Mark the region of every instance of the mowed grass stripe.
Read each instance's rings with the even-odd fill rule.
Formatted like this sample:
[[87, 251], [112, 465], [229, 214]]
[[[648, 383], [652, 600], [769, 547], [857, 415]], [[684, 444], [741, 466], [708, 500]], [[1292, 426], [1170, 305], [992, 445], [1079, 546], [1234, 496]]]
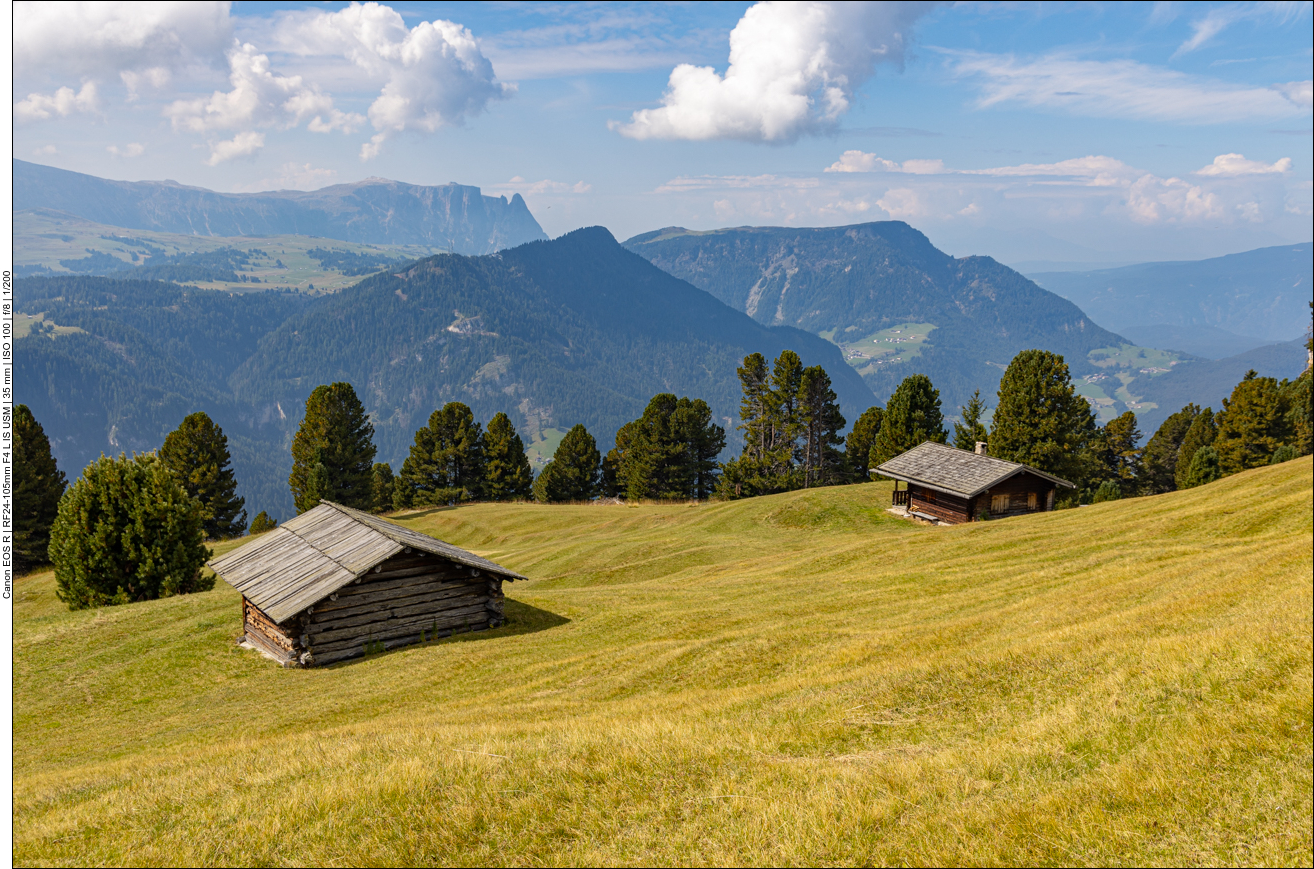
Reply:
[[505, 563], [533, 579], [507, 586], [507, 627], [321, 670], [285, 671], [231, 646], [241, 624], [231, 589], [90, 613], [62, 611], [48, 573], [20, 580], [15, 605], [15, 861], [21, 863], [501, 864], [660, 863], [1308, 863], [1311, 850], [1311, 548], [1312, 462], [1306, 458], [1180, 493], [959, 528], [919, 528], [886, 515], [889, 485], [855, 486], [704, 506], [558, 507], [481, 505], [401, 516], [406, 524]]

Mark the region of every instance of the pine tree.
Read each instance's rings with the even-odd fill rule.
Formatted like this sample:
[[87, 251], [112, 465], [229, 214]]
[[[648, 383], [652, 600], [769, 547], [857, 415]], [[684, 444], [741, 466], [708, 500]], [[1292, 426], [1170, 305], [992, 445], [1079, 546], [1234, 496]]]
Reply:
[[1212, 408], [1206, 408], [1196, 416], [1186, 434], [1179, 449], [1174, 474], [1175, 488], [1182, 489], [1187, 488], [1189, 470], [1195, 454], [1200, 448], [1213, 446], [1217, 431]]
[[392, 509], [392, 504], [395, 478], [391, 466], [387, 463], [376, 462], [373, 466], [371, 480], [371, 504], [370, 511], [374, 513], [383, 513]]
[[277, 527], [277, 523], [269, 517], [265, 511], [260, 511], [252, 521], [248, 533], [252, 535], [260, 534], [272, 530]]
[[671, 417], [672, 437], [684, 447], [684, 457], [681, 478], [683, 485], [683, 497], [704, 500], [710, 497], [717, 487], [719, 475], [719, 465], [717, 458], [726, 446], [726, 434], [724, 428], [714, 423], [711, 408], [704, 400], [682, 397], [677, 402]]
[[203, 411], [188, 415], [177, 428], [167, 436], [159, 451], [159, 458], [187, 493], [200, 504], [204, 533], [208, 539], [223, 539], [241, 536], [245, 532], [247, 521], [244, 499], [236, 495], [237, 482], [232, 468], [227, 439], [222, 430]]
[[840, 411], [830, 378], [821, 366], [813, 366], [802, 370], [796, 405], [801, 429], [802, 474], [804, 488], [842, 483], [846, 475], [843, 454], [836, 448], [845, 441], [838, 433], [847, 423]]
[[13, 408], [13, 512], [13, 541], [16, 569], [23, 570], [47, 562], [51, 528], [58, 513], [59, 502], [65, 491], [66, 481], [51, 452], [49, 440], [27, 406], [20, 404]]
[[742, 366], [737, 369], [743, 394], [741, 401], [740, 415], [741, 423], [739, 427], [744, 433], [744, 445], [742, 456], [745, 460], [754, 461], [764, 460], [771, 446], [771, 417], [774, 407], [774, 397], [771, 391], [766, 360], [761, 353], [754, 353], [744, 358]]
[[1221, 478], [1222, 474], [1218, 452], [1211, 446], [1203, 446], [1194, 452], [1187, 470], [1183, 477], [1180, 488], [1187, 489], [1207, 484]]
[[986, 406], [980, 397], [979, 388], [974, 393], [966, 406], [960, 407], [962, 419], [962, 423], [954, 423], [954, 446], [959, 449], [975, 452], [977, 442], [986, 442], [988, 438], [988, 432], [981, 420], [986, 410]]
[[872, 445], [869, 460], [872, 468], [927, 441], [944, 444], [947, 439], [942, 417], [939, 392], [926, 375], [914, 374], [904, 379], [887, 403], [880, 430]]
[[202, 510], [154, 453], [132, 457], [101, 458], [87, 467], [61, 501], [58, 515], [51, 531], [50, 555], [55, 566], [56, 594], [71, 610], [139, 601], [213, 588], [214, 576], [203, 577], [200, 570], [210, 553], [204, 544]]
[[1136, 415], [1130, 411], [1126, 411], [1108, 423], [1100, 433], [1108, 477], [1119, 486], [1121, 497], [1135, 496], [1141, 483], [1142, 469], [1141, 450], [1136, 446], [1142, 436], [1137, 427]]
[[1308, 455], [1314, 451], [1314, 396], [1311, 391], [1314, 384], [1314, 368], [1307, 368], [1299, 377], [1288, 386], [1286, 402], [1290, 408], [1287, 417], [1288, 427], [1292, 434], [1292, 445], [1298, 455]]
[[489, 422], [484, 441], [485, 453], [485, 468], [484, 491], [486, 497], [493, 501], [521, 500], [532, 497], [533, 473], [521, 439], [507, 415], [499, 411]]
[[1190, 404], [1168, 417], [1148, 442], [1143, 453], [1143, 481], [1141, 489], [1143, 494], [1160, 494], [1176, 489], [1176, 471], [1179, 453], [1188, 432], [1201, 411], [1197, 405]]
[[1220, 416], [1214, 447], [1218, 454], [1220, 466], [1224, 476], [1252, 468], [1268, 465], [1272, 455], [1291, 435], [1287, 427], [1287, 410], [1279, 384], [1274, 378], [1260, 377], [1252, 369], [1234, 389], [1230, 398], [1223, 401], [1224, 409]]
[[800, 356], [792, 350], [783, 350], [774, 362], [771, 380], [772, 392], [772, 444], [767, 456], [772, 473], [776, 480], [776, 491], [786, 491], [802, 486], [801, 474], [795, 473], [795, 463], [801, 458], [799, 442], [803, 429], [803, 424], [799, 410], [799, 397], [804, 370]]
[[717, 491], [721, 498], [733, 498], [787, 491], [801, 485], [801, 476], [795, 468], [797, 439], [801, 430], [797, 410], [797, 397], [802, 375], [802, 362], [794, 351], [784, 350], [776, 360], [769, 376], [765, 359], [760, 353], [749, 354], [738, 371], [743, 391], [740, 428], [745, 434], [744, 449], [740, 456], [724, 465]]
[[432, 413], [426, 426], [417, 431], [408, 457], [403, 464], [399, 477], [412, 492], [411, 499], [414, 504], [452, 504], [481, 498], [485, 473], [484, 436], [469, 407], [459, 402], [450, 402], [441, 409]]
[[857, 483], [870, 482], [869, 461], [872, 445], [881, 428], [884, 412], [882, 408], [873, 406], [862, 413], [850, 431], [845, 441], [845, 462], [849, 472], [850, 482]]
[[376, 452], [372, 442], [373, 428], [351, 384], [343, 382], [318, 386], [307, 399], [305, 415], [292, 443], [293, 468], [289, 481], [298, 513], [302, 513], [316, 506], [320, 500], [328, 500], [362, 510], [370, 510], [372, 494], [372, 467]]
[[616, 435], [614, 447], [603, 457], [599, 490], [605, 497], [618, 498], [625, 494], [627, 486], [622, 476], [626, 473], [625, 464], [630, 454], [638, 425], [638, 421], [633, 421], [621, 426]]
[[1071, 383], [1068, 368], [1061, 355], [1039, 350], [1026, 350], [1014, 358], [1002, 377], [989, 438], [990, 456], [1021, 463], [1068, 480], [1082, 488], [1089, 479], [1099, 476], [1101, 463], [1089, 451], [1097, 435], [1095, 417], [1088, 402], [1076, 393]]
[[603, 490], [622, 494], [629, 500], [652, 499], [704, 499], [715, 489], [718, 468], [716, 457], [725, 445], [724, 429], [714, 424], [710, 407], [701, 399], [678, 398], [669, 392], [653, 396], [640, 419], [628, 423], [618, 432], [616, 446], [603, 461]]
[[599, 484], [601, 457], [594, 438], [582, 424], [576, 424], [563, 438], [550, 462], [544, 467], [535, 483], [534, 492], [536, 499], [545, 502], [556, 502], [589, 500], [597, 494]]

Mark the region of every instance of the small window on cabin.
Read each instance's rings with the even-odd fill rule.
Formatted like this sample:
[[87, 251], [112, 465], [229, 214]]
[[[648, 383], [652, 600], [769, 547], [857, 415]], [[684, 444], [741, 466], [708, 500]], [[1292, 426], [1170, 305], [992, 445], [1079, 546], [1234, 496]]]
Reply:
[[1038, 506], [1038, 495], [1034, 491], [1027, 494], [1027, 506], [1029, 511], [1035, 511]]
[[990, 507], [991, 513], [1002, 513], [1007, 512], [1010, 506], [1010, 494], [997, 494], [991, 496], [991, 502]]

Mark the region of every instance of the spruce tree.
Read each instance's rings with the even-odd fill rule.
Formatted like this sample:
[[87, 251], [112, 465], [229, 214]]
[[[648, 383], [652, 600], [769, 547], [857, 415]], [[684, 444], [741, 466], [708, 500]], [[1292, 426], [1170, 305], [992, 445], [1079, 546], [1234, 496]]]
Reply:
[[1189, 466], [1184, 474], [1180, 488], [1187, 489], [1207, 484], [1221, 478], [1222, 474], [1218, 452], [1211, 446], [1202, 446], [1193, 453]]
[[1076, 394], [1063, 356], [1041, 350], [1026, 350], [1013, 359], [1002, 377], [989, 438], [990, 456], [1024, 464], [1068, 480], [1081, 487], [1100, 474], [1099, 462], [1089, 453], [1097, 434], [1095, 415], [1086, 399]]
[[200, 504], [204, 533], [208, 539], [223, 539], [241, 536], [245, 532], [247, 521], [244, 499], [236, 495], [237, 482], [232, 468], [227, 439], [222, 430], [203, 411], [188, 415], [177, 428], [167, 436], [159, 451], [159, 458], [187, 493]]
[[986, 408], [977, 389], [966, 406], [960, 407], [962, 419], [962, 423], [954, 423], [954, 446], [959, 449], [975, 452], [977, 442], [986, 442], [988, 438], [988, 432], [982, 421]]
[[87, 467], [60, 502], [58, 515], [51, 532], [50, 554], [55, 566], [56, 594], [71, 610], [152, 599], [213, 588], [214, 576], [203, 577], [200, 570], [210, 553], [204, 545], [202, 510], [154, 454], [101, 458]]
[[252, 521], [248, 533], [252, 535], [260, 534], [272, 530], [277, 527], [277, 523], [264, 511], [260, 511]]
[[725, 445], [724, 430], [713, 423], [711, 409], [703, 399], [677, 398], [672, 392], [653, 396], [640, 419], [627, 424], [618, 432], [616, 448], [609, 452], [603, 464], [604, 492], [609, 488], [631, 500], [647, 499], [704, 499], [715, 489], [718, 465], [715, 458]]
[[1234, 389], [1230, 398], [1223, 400], [1224, 409], [1220, 416], [1217, 435], [1213, 445], [1218, 454], [1221, 472], [1226, 476], [1248, 469], [1268, 465], [1272, 455], [1291, 436], [1287, 426], [1287, 408], [1277, 381], [1273, 378], [1259, 376], [1252, 369]]
[[541, 480], [536, 480], [534, 490], [536, 499], [546, 502], [557, 502], [590, 500], [598, 493], [601, 457], [593, 437], [582, 424], [576, 424], [563, 438], [552, 459], [540, 473]]
[[599, 488], [602, 495], [613, 498], [622, 497], [626, 492], [627, 487], [624, 477], [627, 473], [626, 462], [630, 454], [639, 423], [632, 421], [622, 426], [617, 432], [613, 448], [603, 457]]
[[427, 425], [416, 432], [413, 445], [399, 475], [404, 485], [411, 490], [413, 504], [451, 504], [475, 500], [482, 496], [485, 468], [483, 431], [469, 407], [459, 402], [450, 402], [431, 414]]
[[1201, 448], [1213, 445], [1217, 430], [1212, 408], [1206, 408], [1196, 416], [1186, 434], [1179, 449], [1174, 474], [1175, 488], [1182, 489], [1187, 488], [1188, 475], [1194, 455]]
[[1150, 439], [1143, 452], [1143, 480], [1141, 490], [1143, 494], [1158, 494], [1176, 490], [1176, 471], [1179, 453], [1187, 434], [1201, 411], [1197, 405], [1190, 404], [1169, 416]]
[[373, 467], [371, 478], [371, 504], [370, 511], [374, 513], [383, 513], [392, 509], [395, 476], [389, 463], [376, 462]]
[[16, 569], [25, 570], [48, 561], [51, 528], [56, 518], [60, 500], [65, 491], [66, 481], [51, 452], [49, 441], [42, 428], [26, 405], [20, 404], [13, 408], [13, 543]]
[[372, 442], [373, 428], [350, 383], [339, 382], [317, 387], [307, 399], [305, 415], [292, 443], [293, 469], [288, 481], [299, 514], [314, 507], [322, 500], [328, 500], [361, 510], [370, 510], [372, 495], [372, 468], [376, 450]]
[[1136, 446], [1142, 435], [1138, 429], [1136, 415], [1130, 411], [1126, 411], [1108, 423], [1100, 434], [1108, 476], [1119, 488], [1121, 497], [1135, 496], [1141, 483], [1142, 469], [1141, 450]]
[[484, 440], [485, 469], [484, 492], [488, 499], [494, 501], [523, 500], [532, 497], [533, 473], [521, 439], [506, 413], [499, 412], [489, 422]]
[[847, 422], [840, 411], [830, 377], [820, 365], [803, 369], [800, 380], [796, 405], [799, 419], [802, 481], [804, 488], [839, 484], [845, 481], [846, 472], [843, 455], [837, 447], [845, 441], [839, 434]]
[[683, 453], [681, 477], [683, 497], [704, 500], [710, 497], [717, 487], [720, 467], [717, 458], [726, 446], [726, 436], [724, 428], [714, 423], [711, 408], [704, 400], [681, 397], [670, 417], [672, 438], [683, 446]]
[[854, 424], [845, 441], [845, 462], [849, 472], [851, 482], [856, 483], [870, 482], [869, 461], [872, 445], [881, 428], [884, 412], [882, 408], [873, 406], [862, 413]]
[[880, 429], [870, 451], [870, 466], [875, 467], [904, 452], [927, 441], [943, 444], [947, 439], [942, 417], [939, 392], [926, 375], [914, 374], [904, 379], [887, 403]]

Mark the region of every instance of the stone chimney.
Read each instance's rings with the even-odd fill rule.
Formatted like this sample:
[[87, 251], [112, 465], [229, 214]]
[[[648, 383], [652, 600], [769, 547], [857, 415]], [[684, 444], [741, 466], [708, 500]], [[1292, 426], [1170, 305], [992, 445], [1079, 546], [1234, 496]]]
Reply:
[[987, 442], [977, 441], [975, 444], [975, 454], [980, 455], [986, 455]]

